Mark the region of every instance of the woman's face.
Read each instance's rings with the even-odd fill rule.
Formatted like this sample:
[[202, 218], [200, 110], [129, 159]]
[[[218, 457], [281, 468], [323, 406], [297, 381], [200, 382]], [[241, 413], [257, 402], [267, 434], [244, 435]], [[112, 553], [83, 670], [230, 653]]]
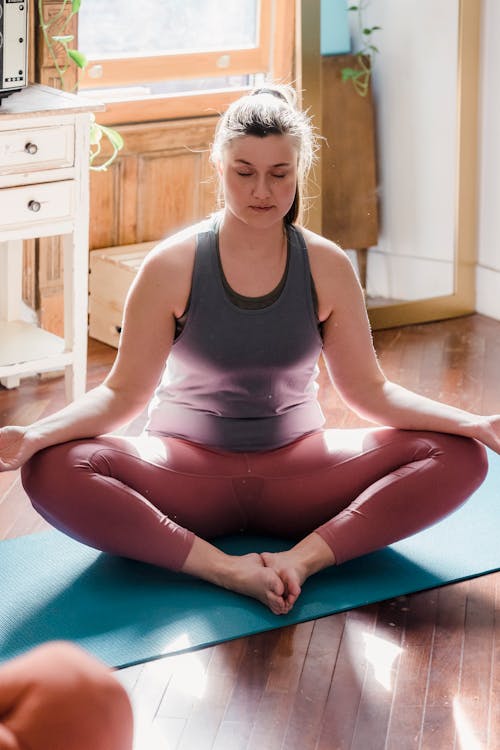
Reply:
[[295, 196], [297, 184], [297, 167], [298, 155], [296, 146], [291, 136], [271, 134], [263, 137], [249, 135], [236, 138], [228, 143], [223, 151], [220, 168], [225, 208], [243, 222], [252, 226], [264, 228], [284, 219], [292, 204]]

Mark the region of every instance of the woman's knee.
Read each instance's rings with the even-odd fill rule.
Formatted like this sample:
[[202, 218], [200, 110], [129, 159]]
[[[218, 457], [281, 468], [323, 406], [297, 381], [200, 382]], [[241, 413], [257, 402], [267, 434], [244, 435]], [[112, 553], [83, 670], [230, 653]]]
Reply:
[[445, 447], [445, 451], [449, 454], [456, 465], [462, 465], [464, 471], [474, 478], [480, 484], [484, 479], [488, 470], [488, 460], [486, 448], [479, 442], [471, 438], [454, 435], [444, 435]]
[[35, 509], [40, 512], [44, 510], [49, 513], [56, 510], [62, 502], [66, 503], [69, 498], [73, 497], [78, 490], [79, 479], [82, 475], [81, 469], [85, 469], [84, 457], [88, 452], [88, 447], [81, 443], [76, 441], [54, 445], [42, 450], [33, 455], [21, 469], [21, 479], [23, 486]]

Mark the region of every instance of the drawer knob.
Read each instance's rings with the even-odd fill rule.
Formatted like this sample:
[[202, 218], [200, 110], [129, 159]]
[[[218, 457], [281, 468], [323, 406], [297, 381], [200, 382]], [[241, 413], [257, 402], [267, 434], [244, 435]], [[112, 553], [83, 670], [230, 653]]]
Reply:
[[32, 155], [36, 154], [38, 150], [38, 146], [34, 143], [28, 142], [25, 146], [25, 151], [30, 154]]
[[41, 203], [35, 200], [31, 200], [28, 204], [28, 209], [34, 212], [36, 212], [40, 211], [41, 205]]

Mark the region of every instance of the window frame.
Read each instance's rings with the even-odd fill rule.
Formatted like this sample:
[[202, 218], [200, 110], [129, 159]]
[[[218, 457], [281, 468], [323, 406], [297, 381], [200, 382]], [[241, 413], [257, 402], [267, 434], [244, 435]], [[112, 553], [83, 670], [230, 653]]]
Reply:
[[[78, 73], [78, 89], [81, 94], [99, 99], [106, 103], [106, 110], [96, 116], [99, 123], [106, 124], [117, 124], [129, 122], [143, 122], [151, 120], [213, 115], [225, 109], [231, 102], [247, 91], [250, 87], [226, 88], [139, 97], [129, 93], [124, 88], [123, 97], [116, 98], [116, 92], [106, 100], [106, 93], [96, 90], [95, 86], [111, 88], [128, 85], [132, 87], [146, 82], [214, 77], [222, 75], [240, 75], [264, 73], [275, 81], [291, 83], [293, 79], [293, 69], [295, 41], [295, 0], [260, 0], [258, 24], [258, 45], [254, 47], [225, 49], [187, 53], [172, 53], [146, 56], [129, 56], [122, 58], [105, 57], [99, 58], [90, 57], [87, 69]], [[88, 74], [95, 65], [102, 65], [103, 75], [97, 79]]]

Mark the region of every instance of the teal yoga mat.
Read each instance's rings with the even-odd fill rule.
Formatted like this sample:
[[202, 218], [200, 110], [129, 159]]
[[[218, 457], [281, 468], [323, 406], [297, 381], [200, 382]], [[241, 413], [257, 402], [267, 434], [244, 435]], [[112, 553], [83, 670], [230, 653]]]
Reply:
[[[308, 620], [494, 571], [500, 568], [499, 522], [500, 518], [500, 457], [490, 452], [490, 468], [486, 481], [464, 506], [440, 523], [406, 540], [338, 567], [325, 570], [308, 580], [293, 611], [287, 616], [275, 616], [258, 602], [183, 575], [171, 573], [148, 565], [105, 555], [78, 543], [55, 530], [0, 542], [0, 660], [5, 660], [47, 640], [66, 639], [75, 642], [111, 666], [125, 666]], [[252, 550], [271, 551], [285, 548], [287, 543], [265, 538], [232, 537], [221, 540], [220, 546], [227, 551], [239, 554]]]

